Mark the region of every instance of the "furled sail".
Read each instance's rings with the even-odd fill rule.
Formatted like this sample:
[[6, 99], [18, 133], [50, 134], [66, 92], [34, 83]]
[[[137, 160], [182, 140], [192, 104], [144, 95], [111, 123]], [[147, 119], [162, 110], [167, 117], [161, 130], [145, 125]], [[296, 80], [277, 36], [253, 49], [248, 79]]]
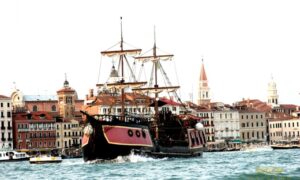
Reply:
[[145, 62], [151, 61], [154, 62], [159, 61], [163, 61], [172, 60], [173, 56], [174, 55], [157, 55], [155, 56], [145, 56], [135, 57], [135, 59], [140, 61]]
[[167, 87], [157, 87], [141, 88], [134, 88], [131, 90], [135, 92], [139, 92], [148, 93], [146, 92], [153, 93], [159, 93], [164, 91], [169, 92], [175, 92], [178, 88], [179, 90], [180, 86], [169, 86]]
[[118, 83], [114, 83], [100, 84], [96, 84], [97, 88], [98, 87], [106, 86], [107, 89], [122, 89], [130, 87], [133, 88], [138, 88], [147, 84], [147, 82], [124, 82], [120, 83], [122, 82], [116, 82]]
[[140, 49], [130, 49], [126, 50], [117, 50], [107, 51], [103, 51], [100, 53], [104, 56], [110, 57], [119, 56], [125, 55], [128, 56], [126, 55], [131, 56], [136, 56], [140, 54], [142, 50]]

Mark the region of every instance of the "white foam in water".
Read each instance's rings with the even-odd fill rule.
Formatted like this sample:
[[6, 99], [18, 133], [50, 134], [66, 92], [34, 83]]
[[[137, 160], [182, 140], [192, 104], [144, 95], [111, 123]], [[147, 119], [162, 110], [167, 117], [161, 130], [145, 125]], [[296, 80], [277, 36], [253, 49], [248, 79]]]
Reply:
[[248, 147], [242, 150], [242, 151], [246, 152], [250, 152], [265, 151], [272, 151], [273, 149], [269, 146], [252, 146]]
[[119, 163], [132, 162], [132, 163], [143, 162], [153, 161], [157, 160], [150, 157], [146, 157], [141, 155], [137, 155], [132, 152], [131, 153], [131, 154], [127, 156], [119, 156], [115, 159], [109, 160], [100, 160], [100, 159], [87, 162], [88, 164], [99, 163]]

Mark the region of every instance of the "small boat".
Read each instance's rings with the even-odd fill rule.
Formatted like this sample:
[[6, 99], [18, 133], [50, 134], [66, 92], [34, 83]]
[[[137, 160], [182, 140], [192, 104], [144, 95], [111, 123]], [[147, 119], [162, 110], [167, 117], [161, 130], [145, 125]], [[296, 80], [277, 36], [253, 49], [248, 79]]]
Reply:
[[282, 145], [284, 144], [279, 144], [275, 145], [271, 145], [271, 148], [275, 150], [279, 150], [290, 149], [299, 149], [300, 147], [299, 145], [288, 144]]
[[29, 155], [24, 152], [19, 152], [12, 150], [10, 151], [0, 151], [0, 162], [11, 161], [22, 161], [27, 160], [31, 157]]
[[52, 163], [58, 163], [62, 162], [62, 157], [60, 156], [44, 155], [37, 155], [39, 156], [31, 157], [29, 160], [30, 163], [33, 164], [37, 164]]

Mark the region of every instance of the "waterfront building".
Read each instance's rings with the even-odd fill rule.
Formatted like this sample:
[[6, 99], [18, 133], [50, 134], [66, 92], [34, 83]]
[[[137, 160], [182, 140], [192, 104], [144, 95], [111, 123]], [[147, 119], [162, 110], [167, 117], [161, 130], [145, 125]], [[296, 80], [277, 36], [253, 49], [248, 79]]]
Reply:
[[[90, 108], [88, 108], [89, 113], [92, 114], [104, 114], [117, 115], [121, 115], [121, 107], [122, 109], [121, 100], [121, 96], [119, 95], [110, 94], [110, 93], [106, 94], [104, 93], [98, 96], [94, 96], [93, 90], [90, 90], [89, 95], [86, 96], [86, 100], [85, 105]], [[124, 106], [125, 113], [130, 114], [149, 114], [153, 113], [152, 107], [151, 109], [148, 104], [151, 104], [151, 98], [148, 96], [143, 95], [136, 93], [125, 93], [125, 108]], [[178, 109], [174, 109], [175, 112]], [[93, 105], [94, 106], [89, 106], [89, 105]], [[171, 110], [173, 110], [172, 107]]]
[[278, 102], [279, 97], [277, 91], [276, 83], [275, 82], [273, 78], [274, 77], [271, 77], [271, 81], [268, 84], [268, 102], [267, 100], [268, 106], [269, 104], [272, 108], [280, 106], [279, 105], [279, 100]]
[[10, 150], [13, 149], [13, 139], [12, 120], [12, 105], [11, 98], [3, 95], [0, 95], [0, 127], [1, 125], [0, 130], [0, 149], [6, 149]]
[[24, 95], [19, 89], [15, 89], [11, 96], [13, 105], [13, 111], [16, 112], [27, 112], [25, 111], [35, 112], [40, 111], [58, 113], [57, 96], [53, 95]]
[[78, 100], [77, 94], [75, 90], [69, 86], [69, 82], [65, 79], [63, 86], [64, 87], [57, 91], [58, 102], [59, 108], [59, 118], [57, 118], [56, 125], [56, 146], [63, 149], [70, 148], [77, 148], [81, 145], [82, 141], [82, 128], [80, 124], [82, 120], [81, 121], [81, 116], [78, 112], [81, 108], [83, 104], [78, 103]]
[[37, 112], [22, 112], [14, 113], [13, 116], [14, 122], [13, 120], [14, 136], [14, 145], [15, 149], [40, 149], [55, 148], [56, 137], [55, 135], [56, 131], [55, 124], [56, 119], [48, 112], [39, 111]]
[[78, 120], [72, 119], [58, 119], [55, 124], [56, 126], [56, 147], [59, 148], [63, 149], [68, 148], [79, 148], [82, 143], [82, 138], [83, 134], [81, 125]]
[[211, 145], [215, 144], [215, 137], [214, 118], [214, 111], [210, 108], [210, 104], [209, 106], [199, 106], [191, 102], [185, 102], [187, 110], [188, 108], [188, 113], [190, 113], [198, 117], [201, 117], [202, 121], [201, 121], [204, 127], [204, 131], [206, 140], [208, 146], [213, 146]]
[[284, 141], [288, 142], [295, 141], [299, 141], [300, 139], [300, 121], [299, 117], [295, 117], [289, 116], [285, 114], [281, 114], [281, 116], [280, 117], [277, 113], [273, 118], [269, 120], [269, 128], [270, 142], [273, 143], [279, 143]]
[[239, 111], [240, 126], [240, 130], [241, 140], [245, 142], [266, 142], [267, 140], [267, 126], [266, 113], [252, 108], [246, 107], [242, 107]]
[[284, 113], [290, 116], [292, 116], [294, 112], [298, 111], [299, 110], [299, 106], [292, 104], [281, 104], [278, 106], [273, 108], [273, 112], [277, 112]]
[[[69, 86], [69, 83], [66, 78], [62, 88], [57, 91], [57, 95], [24, 95], [21, 91], [16, 89], [11, 95], [14, 109], [13, 111], [15, 115], [14, 118], [18, 118], [20, 116], [24, 116], [24, 113], [30, 114], [35, 113], [41, 113], [41, 112], [49, 114], [54, 120], [54, 147], [62, 148], [79, 147], [81, 143], [82, 139], [82, 126], [81, 128], [82, 117], [80, 111], [83, 105], [84, 101], [79, 99], [75, 90]], [[20, 148], [28, 148], [37, 147], [35, 144], [29, 143], [28, 144], [20, 143]], [[25, 128], [25, 124], [16, 127], [15, 131], [24, 132], [24, 129], [31, 131], [31, 128]], [[25, 135], [21, 134], [21, 138], [22, 142], [31, 141], [28, 137], [23, 141]], [[14, 121], [19, 119], [13, 119]]]
[[199, 106], [206, 105], [210, 104], [211, 99], [210, 96], [210, 89], [208, 85], [208, 81], [204, 66], [203, 60], [202, 60], [200, 76], [199, 82], [198, 97], [198, 104]]
[[206, 139], [207, 145], [210, 146], [210, 145], [215, 143], [215, 133], [214, 116], [214, 112], [210, 109], [198, 109], [198, 117], [200, 117], [204, 120], [202, 120], [204, 128], [204, 131]]
[[240, 129], [239, 114], [238, 110], [231, 106], [220, 103], [217, 105], [213, 115], [214, 119], [215, 137], [215, 141], [218, 143], [227, 142], [240, 139]]

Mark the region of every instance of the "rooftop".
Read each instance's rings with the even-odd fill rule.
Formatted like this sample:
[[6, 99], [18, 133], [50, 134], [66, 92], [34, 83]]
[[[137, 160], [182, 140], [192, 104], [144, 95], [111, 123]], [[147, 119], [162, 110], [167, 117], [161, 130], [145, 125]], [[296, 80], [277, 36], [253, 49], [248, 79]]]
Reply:
[[58, 99], [57, 100], [57, 95], [24, 95], [24, 101], [57, 101]]

